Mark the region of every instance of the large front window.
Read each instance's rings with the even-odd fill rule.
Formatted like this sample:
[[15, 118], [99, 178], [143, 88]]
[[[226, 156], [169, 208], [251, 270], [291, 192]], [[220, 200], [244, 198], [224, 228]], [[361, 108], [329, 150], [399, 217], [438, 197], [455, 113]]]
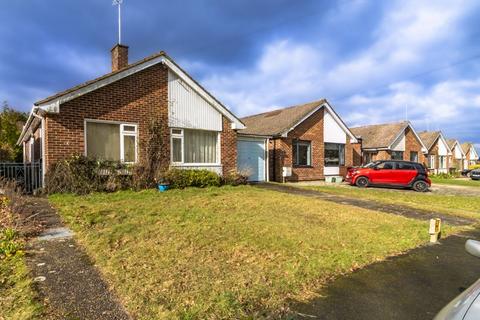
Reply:
[[171, 129], [171, 143], [172, 163], [198, 164], [200, 163], [215, 164], [219, 162], [217, 149], [218, 145], [219, 133], [214, 131], [195, 130], [187, 129]]
[[439, 168], [442, 169], [446, 169], [447, 167], [447, 157], [445, 156], [440, 156], [439, 159]]
[[293, 164], [296, 166], [310, 166], [311, 164], [311, 143], [308, 141], [301, 141], [295, 140], [292, 145], [293, 151]]
[[137, 124], [128, 124], [108, 122], [90, 121], [86, 121], [85, 129], [86, 131], [86, 155], [100, 160], [106, 160], [133, 163], [137, 160]]
[[394, 160], [403, 160], [403, 151], [392, 151], [391, 155], [391, 159]]
[[434, 169], [435, 169], [435, 157], [437, 156], [433, 155], [430, 155], [429, 158], [429, 168]]
[[328, 167], [333, 167], [344, 166], [345, 164], [345, 144], [325, 143], [325, 166]]

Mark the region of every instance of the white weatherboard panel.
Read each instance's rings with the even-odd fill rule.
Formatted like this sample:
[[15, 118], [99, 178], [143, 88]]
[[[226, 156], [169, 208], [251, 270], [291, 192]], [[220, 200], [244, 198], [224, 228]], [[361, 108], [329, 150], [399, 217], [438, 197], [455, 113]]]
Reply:
[[329, 110], [323, 109], [325, 110], [324, 115], [324, 142], [345, 144], [346, 142], [347, 136], [345, 132], [342, 128], [332, 116], [328, 111]]
[[445, 143], [443, 139], [440, 138], [438, 141], [438, 154], [442, 156], [444, 156], [448, 155], [448, 147]]
[[194, 90], [179, 78], [176, 74], [169, 70], [168, 76], [169, 124], [170, 127], [184, 128], [217, 131], [222, 131], [222, 115], [209, 103], [204, 99]]
[[340, 168], [338, 167], [324, 167], [324, 175], [326, 176], [335, 175], [339, 175], [340, 173]]
[[455, 147], [454, 153], [455, 159], [462, 159], [462, 154], [460, 148], [458, 144], [456, 144]]
[[470, 160], [476, 160], [478, 159], [478, 155], [476, 154], [476, 150], [473, 148], [471, 148], [470, 151]]
[[404, 131], [392, 145], [392, 150], [397, 151], [405, 151], [405, 133]]

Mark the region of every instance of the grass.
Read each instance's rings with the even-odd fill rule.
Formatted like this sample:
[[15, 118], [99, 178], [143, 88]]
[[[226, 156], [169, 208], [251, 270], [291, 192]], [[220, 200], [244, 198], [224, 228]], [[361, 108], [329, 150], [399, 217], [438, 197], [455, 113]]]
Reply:
[[434, 184], [440, 184], [455, 185], [459, 186], [476, 187], [480, 187], [480, 180], [462, 179], [449, 179], [433, 177], [430, 177], [430, 178]]
[[42, 309], [41, 305], [36, 299], [36, 295], [32, 288], [32, 280], [28, 273], [24, 258], [24, 254], [21, 249], [22, 243], [17, 234], [9, 227], [0, 228], [0, 319], [36, 319], [40, 317]]
[[405, 205], [414, 208], [427, 210], [431, 211], [434, 210], [441, 213], [477, 219], [480, 219], [480, 197], [426, 193], [420, 193], [409, 190], [402, 191], [382, 188], [368, 188], [362, 189], [354, 187], [338, 186], [333, 185], [327, 186], [308, 186], [306, 188], [333, 194], [378, 201], [384, 203]]
[[306, 301], [331, 278], [420, 245], [428, 240], [427, 223], [368, 210], [246, 186], [217, 188], [176, 190], [160, 193], [152, 190], [140, 192], [125, 191], [112, 194], [95, 194], [87, 196], [54, 195], [49, 198], [98, 266], [105, 277], [115, 290], [130, 313], [137, 319], [206, 319], [279, 317], [288, 313], [289, 301]]

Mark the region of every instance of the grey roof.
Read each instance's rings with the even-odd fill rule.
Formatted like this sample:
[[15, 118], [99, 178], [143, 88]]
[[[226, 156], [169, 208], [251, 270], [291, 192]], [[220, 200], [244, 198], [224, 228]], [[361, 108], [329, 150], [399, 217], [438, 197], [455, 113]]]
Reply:
[[366, 149], [370, 149], [387, 148], [391, 146], [395, 141], [395, 140], [405, 128], [409, 125], [409, 121], [403, 121], [401, 122], [384, 124], [370, 125], [352, 128], [349, 129], [354, 133], [357, 138], [362, 138], [362, 147]]
[[437, 141], [441, 134], [441, 132], [439, 131], [423, 131], [418, 134], [420, 138], [428, 149], [429, 151], [433, 146], [436, 141]]
[[300, 105], [293, 106], [264, 113], [249, 116], [239, 119], [245, 124], [246, 129], [237, 131], [241, 134], [267, 136], [277, 136], [282, 134], [294, 126], [305, 117], [312, 112], [318, 107], [325, 103], [327, 99], [322, 99], [320, 100]]

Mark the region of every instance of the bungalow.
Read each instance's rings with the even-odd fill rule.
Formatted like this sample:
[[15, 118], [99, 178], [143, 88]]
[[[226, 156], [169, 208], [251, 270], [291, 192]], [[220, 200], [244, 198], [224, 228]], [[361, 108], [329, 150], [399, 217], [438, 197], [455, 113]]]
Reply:
[[449, 157], [451, 154], [451, 152], [447, 142], [441, 131], [424, 131], [419, 133], [419, 135], [427, 149], [427, 153], [425, 154], [427, 167], [431, 172], [435, 174], [442, 173], [448, 173], [449, 163]]
[[365, 164], [373, 161], [393, 159], [400, 160], [406, 160], [424, 163], [425, 159], [423, 154], [428, 150], [408, 120], [403, 122], [373, 125], [351, 128], [351, 130], [359, 140], [361, 138], [362, 152], [363, 156], [355, 165]]
[[[250, 179], [259, 181], [270, 180], [279, 182], [285, 181], [319, 180], [329, 177], [345, 175], [347, 167], [352, 165], [354, 155], [359, 156], [360, 152], [357, 140], [326, 99], [321, 100], [250, 116], [240, 119], [247, 127], [238, 131], [238, 165], [240, 171], [249, 171]], [[254, 168], [261, 168], [260, 172]]]
[[462, 151], [463, 151], [465, 155], [464, 168], [466, 169], [470, 166], [477, 164], [478, 160], [479, 160], [479, 156], [473, 144], [468, 142], [466, 143], [461, 144]]
[[447, 140], [451, 153], [449, 163], [449, 169], [452, 171], [461, 171], [465, 168], [464, 167], [465, 154], [458, 140], [454, 139], [449, 139]]
[[148, 128], [153, 120], [163, 126], [161, 148], [164, 156], [162, 162], [166, 166], [185, 168], [202, 168], [221, 173], [236, 169], [237, 153], [236, 143], [237, 137], [236, 131], [245, 128], [244, 124], [220, 102], [190, 76], [163, 51], [132, 64], [128, 64], [128, 47], [117, 43], [111, 50], [112, 72], [44, 99], [35, 103], [18, 141], [26, 149], [24, 162], [41, 161], [44, 174], [51, 165], [62, 159], [75, 155], [86, 155], [108, 160], [135, 163], [147, 155], [145, 145], [149, 135]]

